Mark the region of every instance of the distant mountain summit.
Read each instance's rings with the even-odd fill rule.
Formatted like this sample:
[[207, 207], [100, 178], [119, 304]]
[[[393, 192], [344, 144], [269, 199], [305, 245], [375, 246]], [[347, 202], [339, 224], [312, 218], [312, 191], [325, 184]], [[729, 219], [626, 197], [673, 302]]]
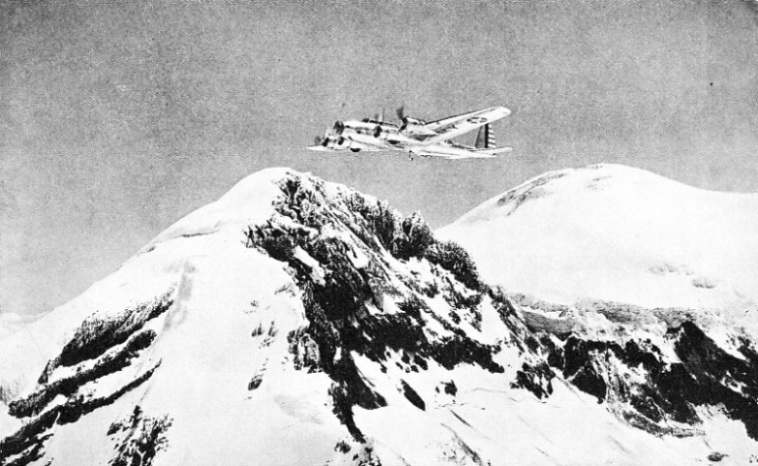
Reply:
[[618, 301], [637, 305], [698, 308], [745, 308], [758, 306], [758, 194], [723, 193], [697, 189], [642, 170], [618, 165], [597, 165], [584, 168], [555, 171], [539, 176], [484, 203], [437, 233], [441, 237], [456, 240], [472, 254], [485, 278], [504, 287], [566, 304], [587, 298]]
[[[0, 338], [0, 465], [138, 465], [341, 464], [345, 465], [508, 464], [690, 464], [717, 459], [739, 465], [758, 460], [758, 355], [754, 341], [744, 329], [730, 326], [717, 314], [594, 301], [575, 306], [552, 303], [492, 284], [498, 276], [484, 263], [485, 276], [462, 246], [436, 237], [418, 213], [405, 217], [374, 197], [288, 169], [268, 169], [246, 178], [216, 202], [197, 210], [160, 234], [122, 267], [67, 304]], [[491, 237], [490, 252], [497, 256], [507, 244]], [[524, 200], [510, 212], [529, 208]], [[469, 215], [471, 229], [481, 217]]]

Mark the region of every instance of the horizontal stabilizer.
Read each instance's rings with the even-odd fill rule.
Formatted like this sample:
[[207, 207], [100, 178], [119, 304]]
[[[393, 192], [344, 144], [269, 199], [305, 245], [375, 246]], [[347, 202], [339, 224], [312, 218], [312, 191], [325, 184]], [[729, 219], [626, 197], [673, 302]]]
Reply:
[[512, 151], [514, 149], [511, 147], [500, 147], [502, 148], [482, 149], [476, 152], [481, 153], [493, 155]]

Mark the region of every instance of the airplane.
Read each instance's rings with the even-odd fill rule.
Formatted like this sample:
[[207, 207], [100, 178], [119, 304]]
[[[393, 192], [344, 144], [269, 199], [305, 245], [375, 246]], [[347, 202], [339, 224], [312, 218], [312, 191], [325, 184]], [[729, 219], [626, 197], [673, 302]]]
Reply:
[[[492, 158], [499, 154], [513, 149], [509, 147], [497, 148], [490, 124], [509, 115], [511, 111], [504, 107], [494, 107], [462, 114], [428, 122], [404, 115], [404, 110], [401, 106], [396, 112], [401, 124], [384, 121], [377, 116], [361, 120], [337, 121], [332, 128], [327, 129], [324, 137], [316, 137], [315, 144], [307, 148], [316, 151], [342, 151], [349, 150], [356, 153], [362, 151], [372, 152], [392, 150], [407, 152], [412, 161], [414, 155], [422, 157], [440, 157], [448, 159]], [[479, 127], [479, 132], [474, 147], [451, 141], [451, 139], [473, 131]]]

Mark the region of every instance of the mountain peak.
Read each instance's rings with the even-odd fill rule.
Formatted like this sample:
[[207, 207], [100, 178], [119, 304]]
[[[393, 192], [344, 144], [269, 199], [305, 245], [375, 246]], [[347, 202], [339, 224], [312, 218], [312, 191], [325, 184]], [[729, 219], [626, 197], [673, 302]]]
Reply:
[[[758, 251], [758, 195], [715, 192], [697, 189], [643, 170], [617, 165], [597, 165], [578, 169], [560, 170], [539, 176], [483, 203], [454, 223], [438, 231], [441, 236], [458, 241], [473, 254], [486, 279], [510, 289], [533, 294], [542, 298], [568, 304], [587, 297], [648, 306], [713, 307], [742, 307], [751, 300], [757, 303]], [[493, 251], [493, 244], [502, 245]]]
[[239, 229], [248, 224], [257, 223], [266, 219], [273, 211], [271, 207], [274, 201], [281, 193], [276, 183], [289, 176], [310, 176], [298, 173], [290, 168], [279, 167], [261, 170], [246, 177], [233, 186], [230, 190], [217, 200], [192, 212], [169, 227], [146, 245], [143, 251], [153, 248], [159, 243], [175, 238], [209, 234], [228, 228]]
[[[704, 332], [698, 317], [676, 310], [652, 310], [600, 301], [573, 307], [528, 298], [488, 284], [470, 254], [458, 244], [436, 237], [418, 212], [406, 217], [372, 196], [289, 169], [268, 169], [245, 178], [217, 201], [190, 214], [166, 230], [116, 272], [97, 283], [79, 297], [0, 340], [0, 463], [17, 465], [46, 464], [313, 464], [531, 464], [647, 463], [690, 464], [723, 452], [744, 465], [757, 434], [757, 351], [745, 332]], [[494, 257], [513, 245], [497, 237], [488, 250]], [[528, 218], [528, 205], [507, 218]], [[536, 209], [547, 197], [533, 199]]]
[[[456, 224], [476, 223], [514, 214], [519, 209], [525, 206], [533, 206], [538, 199], [557, 196], [563, 202], [588, 203], [597, 209], [606, 204], [612, 209], [624, 209], [624, 204], [617, 203], [628, 195], [635, 195], [637, 200], [644, 202], [656, 200], [665, 203], [669, 198], [694, 194], [700, 190], [641, 169], [615, 164], [598, 164], [580, 168], [565, 169], [548, 172], [531, 179], [512, 189], [485, 202], [459, 219]], [[633, 202], [634, 198], [626, 201]]]
[[[523, 345], [528, 332], [503, 295], [483, 285], [469, 256], [457, 245], [436, 241], [420, 215], [403, 216], [371, 196], [288, 169], [265, 170], [243, 180], [221, 198], [178, 221], [112, 274], [66, 305], [0, 341], [0, 400], [8, 408], [0, 414], [0, 461], [26, 465], [44, 457], [68, 464], [134, 464], [135, 458], [159, 456], [169, 464], [237, 464], [241, 458], [272, 464], [339, 461], [350, 463], [354, 456], [367, 463], [377, 453], [387, 460], [401, 456], [419, 461], [439, 454], [438, 445], [445, 444], [456, 458], [479, 458], [455, 433], [418, 413], [449, 403], [458, 389], [448, 373], [460, 367], [489, 374], [508, 374], [507, 382], [521, 390], [544, 394], [552, 390], [546, 365], [535, 351]], [[393, 438], [391, 430], [375, 422], [394, 410], [434, 428], [433, 441], [419, 450]], [[73, 451], [66, 446], [99, 437], [95, 447]], [[303, 438], [318, 439], [295, 449], [287, 447]], [[210, 422], [217, 426], [211, 431], [197, 428]], [[41, 346], [27, 335], [44, 338]], [[508, 358], [519, 361], [506, 369]]]

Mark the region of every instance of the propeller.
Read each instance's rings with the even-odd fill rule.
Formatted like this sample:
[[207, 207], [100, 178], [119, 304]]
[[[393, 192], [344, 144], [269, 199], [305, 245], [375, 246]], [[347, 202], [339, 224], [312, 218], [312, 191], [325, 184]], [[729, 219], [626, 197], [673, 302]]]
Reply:
[[325, 135], [324, 137], [317, 135], [314, 140], [316, 146], [321, 145], [325, 147], [328, 145], [330, 132], [330, 128], [328, 126], [325, 131]]
[[373, 121], [382, 122], [386, 121], [385, 120], [385, 110], [383, 106], [382, 111], [380, 115], [378, 112], [374, 114]]
[[401, 105], [400, 107], [396, 109], [396, 113], [398, 117], [401, 121], [404, 121], [405, 116], [404, 113], [404, 105]]

